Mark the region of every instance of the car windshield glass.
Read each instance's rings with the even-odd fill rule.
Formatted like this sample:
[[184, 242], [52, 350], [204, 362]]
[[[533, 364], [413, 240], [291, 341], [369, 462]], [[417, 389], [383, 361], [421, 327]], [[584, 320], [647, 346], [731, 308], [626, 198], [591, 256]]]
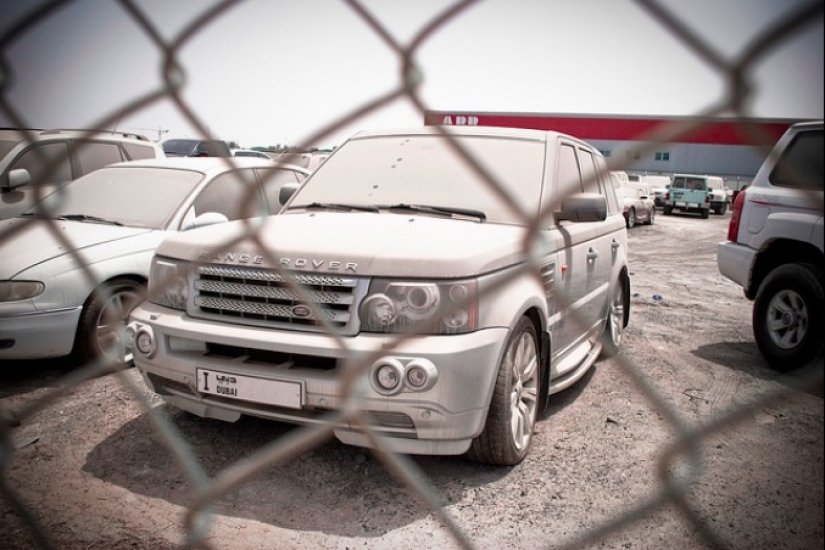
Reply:
[[[314, 203], [333, 203], [387, 207], [398, 204], [436, 205], [445, 209], [454, 208], [485, 213], [488, 222], [521, 223], [520, 216], [509, 207], [473, 168], [458, 155], [441, 135], [399, 135], [363, 138], [351, 140], [330, 156], [297, 193], [289, 209], [299, 208]], [[518, 205], [532, 216], [537, 214], [540, 201], [545, 160], [545, 143], [539, 140], [493, 136], [456, 136], [457, 142], [470, 153], [495, 180], [502, 184]]]
[[53, 218], [81, 215], [88, 218], [98, 218], [127, 225], [164, 229], [179, 206], [204, 176], [196, 171], [127, 166], [103, 168], [76, 180], [48, 197], [39, 205], [29, 210], [32, 214]]
[[178, 139], [163, 141], [162, 148], [167, 155], [180, 156], [188, 156], [193, 153], [198, 143], [198, 140]]

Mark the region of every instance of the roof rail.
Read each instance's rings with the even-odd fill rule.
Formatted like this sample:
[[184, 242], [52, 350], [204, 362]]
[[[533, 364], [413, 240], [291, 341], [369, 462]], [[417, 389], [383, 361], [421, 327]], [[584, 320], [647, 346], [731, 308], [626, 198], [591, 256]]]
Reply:
[[48, 135], [66, 133], [84, 133], [90, 135], [101, 134], [112, 135], [144, 141], [149, 141], [148, 137], [144, 135], [132, 132], [128, 132], [116, 130], [90, 129], [58, 128], [40, 131], [41, 135]]

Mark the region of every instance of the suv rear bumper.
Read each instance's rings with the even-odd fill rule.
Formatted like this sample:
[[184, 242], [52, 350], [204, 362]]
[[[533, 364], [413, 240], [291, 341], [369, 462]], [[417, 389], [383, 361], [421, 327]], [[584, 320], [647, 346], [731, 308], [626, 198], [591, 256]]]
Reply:
[[756, 255], [756, 251], [748, 247], [729, 241], [718, 243], [717, 250], [717, 263], [720, 273], [727, 278], [741, 286], [746, 295], [749, 287], [752, 267]]

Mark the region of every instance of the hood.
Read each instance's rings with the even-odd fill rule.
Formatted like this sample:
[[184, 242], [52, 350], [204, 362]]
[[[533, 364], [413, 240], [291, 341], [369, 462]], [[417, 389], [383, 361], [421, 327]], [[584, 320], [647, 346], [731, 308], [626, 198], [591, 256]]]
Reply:
[[[67, 256], [76, 251], [82, 252], [90, 263], [102, 260], [111, 255], [124, 254], [154, 248], [162, 237], [163, 232], [146, 228], [126, 227], [87, 222], [16, 218], [0, 222], [0, 279], [11, 279], [22, 271], [51, 260]], [[59, 232], [70, 244], [68, 248], [56, 237], [55, 232]], [[106, 251], [98, 250], [101, 246], [108, 249]]]
[[[168, 237], [156, 251], [160, 255], [193, 261], [264, 267], [272, 267], [275, 263], [299, 271], [354, 275], [451, 278], [477, 275], [510, 266], [523, 260], [522, 243], [525, 233], [523, 227], [463, 220], [390, 213], [354, 213], [321, 212], [317, 213], [288, 213], [267, 218], [260, 227], [250, 227], [241, 221], [222, 224]], [[252, 232], [257, 234], [262, 247], [254, 240], [243, 235]]]

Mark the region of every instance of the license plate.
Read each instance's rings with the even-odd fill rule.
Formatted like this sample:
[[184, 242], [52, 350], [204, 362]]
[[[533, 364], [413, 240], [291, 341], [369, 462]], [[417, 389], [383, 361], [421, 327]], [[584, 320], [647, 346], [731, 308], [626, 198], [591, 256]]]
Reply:
[[688, 207], [693, 208], [698, 208], [699, 206], [699, 204], [697, 203], [688, 203]]
[[197, 387], [200, 392], [234, 399], [298, 409], [302, 407], [302, 388], [300, 383], [280, 381], [238, 375], [204, 369], [197, 369]]
[[675, 206], [679, 207], [683, 207], [687, 204], [686, 203], [682, 201], [677, 201], [679, 202], [675, 202]]

